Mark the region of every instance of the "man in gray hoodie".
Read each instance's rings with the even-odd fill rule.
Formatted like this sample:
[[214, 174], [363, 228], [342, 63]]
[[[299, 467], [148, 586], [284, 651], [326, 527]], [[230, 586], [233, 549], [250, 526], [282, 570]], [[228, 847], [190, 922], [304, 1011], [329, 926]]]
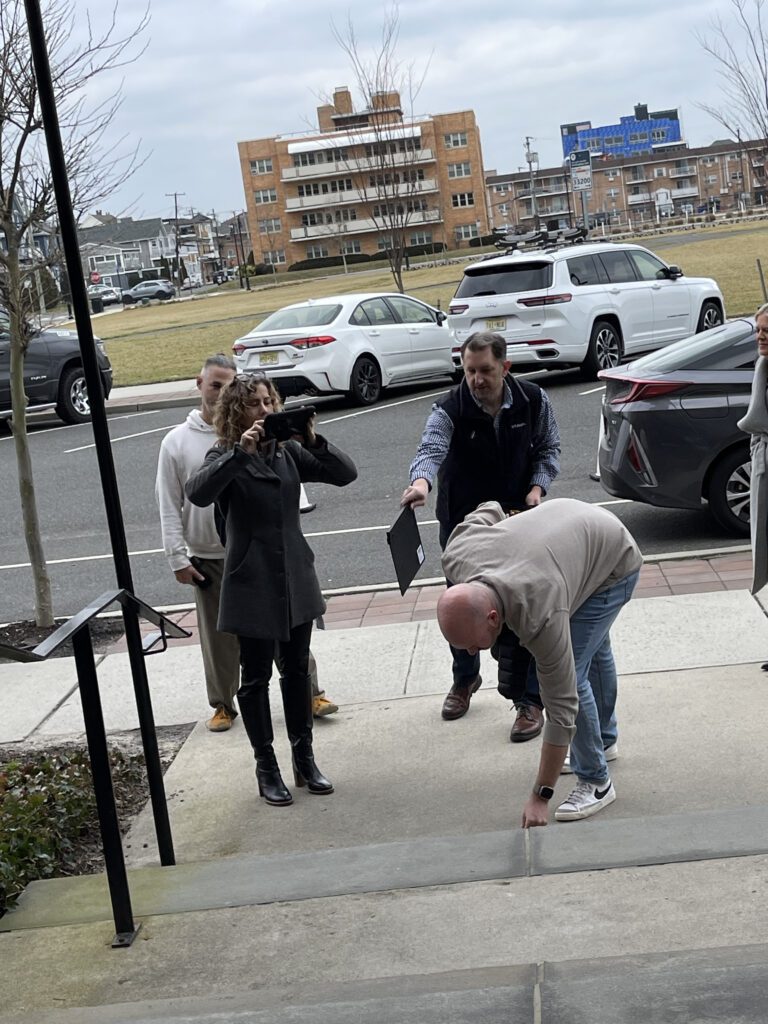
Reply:
[[[164, 550], [178, 583], [193, 585], [208, 700], [215, 713], [206, 723], [208, 729], [217, 733], [228, 730], [237, 714], [234, 705], [234, 697], [240, 685], [239, 646], [236, 636], [218, 631], [217, 625], [224, 560], [224, 549], [215, 526], [213, 507], [198, 508], [186, 499], [184, 488], [187, 481], [203, 464], [206, 454], [217, 440], [213, 424], [214, 409], [222, 390], [235, 377], [236, 369], [233, 359], [221, 352], [207, 358], [197, 378], [197, 386], [201, 394], [201, 409], [191, 411], [184, 423], [172, 429], [164, 438], [160, 450], [156, 481], [156, 498], [159, 506]], [[339, 708], [319, 690], [315, 663], [310, 654], [313, 695], [313, 716], [323, 717], [336, 712]]]
[[617, 680], [609, 633], [611, 625], [631, 597], [643, 559], [633, 537], [614, 515], [599, 507], [571, 499], [554, 499], [518, 515], [507, 517], [498, 502], [486, 502], [465, 517], [450, 536], [442, 558], [445, 574], [454, 584], [439, 600], [437, 611], [441, 631], [450, 644], [471, 653], [491, 648], [505, 623], [535, 658], [542, 700], [547, 716], [537, 779], [523, 810], [522, 827], [547, 825], [552, 795], [570, 743], [570, 766], [579, 781], [571, 794], [555, 811], [556, 821], [571, 821], [591, 816], [615, 800], [615, 791], [608, 772], [604, 750], [616, 743], [615, 709]]

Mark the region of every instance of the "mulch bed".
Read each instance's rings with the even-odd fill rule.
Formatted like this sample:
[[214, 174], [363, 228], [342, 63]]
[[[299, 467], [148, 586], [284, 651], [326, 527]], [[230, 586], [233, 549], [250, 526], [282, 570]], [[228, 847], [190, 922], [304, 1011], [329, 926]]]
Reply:
[[[48, 637], [66, 620], [59, 621], [52, 627], [39, 627], [33, 621], [23, 620], [0, 627], [0, 644], [31, 649]], [[93, 645], [96, 653], [102, 653], [124, 634], [123, 616], [92, 618], [90, 626]], [[50, 656], [52, 658], [69, 657], [73, 656], [71, 640], [67, 642]], [[0, 658], [0, 663], [6, 663], [12, 659]]]

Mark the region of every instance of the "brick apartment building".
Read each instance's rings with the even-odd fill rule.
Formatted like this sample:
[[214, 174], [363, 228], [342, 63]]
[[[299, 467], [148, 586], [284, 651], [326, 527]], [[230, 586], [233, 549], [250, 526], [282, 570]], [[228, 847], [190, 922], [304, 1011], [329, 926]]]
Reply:
[[[601, 225], [635, 229], [662, 219], [765, 206], [767, 197], [766, 159], [768, 141], [736, 141], [726, 140], [707, 147], [690, 148], [684, 143], [673, 149], [626, 157], [592, 156], [592, 190], [586, 194], [590, 226]], [[539, 169], [534, 174], [532, 191], [529, 171], [505, 174], [490, 173], [486, 179], [489, 211], [493, 226], [530, 230], [536, 226], [557, 229], [581, 223], [581, 198], [572, 194], [567, 168], [561, 166]]]
[[405, 245], [459, 247], [489, 232], [484, 173], [479, 133], [472, 110], [418, 118], [404, 118], [398, 92], [374, 94], [370, 108], [354, 111], [350, 91], [343, 86], [335, 90], [332, 103], [318, 108], [318, 132], [258, 139], [238, 143], [251, 240], [256, 261], [288, 265], [307, 259], [331, 256], [380, 253], [389, 247], [386, 202], [406, 210]]

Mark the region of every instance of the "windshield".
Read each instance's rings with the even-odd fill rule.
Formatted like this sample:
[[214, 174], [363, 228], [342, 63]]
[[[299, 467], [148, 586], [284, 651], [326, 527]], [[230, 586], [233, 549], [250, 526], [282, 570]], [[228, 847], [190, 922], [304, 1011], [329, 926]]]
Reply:
[[489, 295], [516, 293], [526, 291], [545, 289], [551, 285], [553, 264], [549, 261], [529, 261], [504, 267], [480, 264], [466, 269], [455, 294], [455, 298]]
[[279, 310], [269, 316], [248, 333], [252, 334], [285, 329], [300, 329], [312, 327], [326, 326], [335, 320], [342, 308], [340, 304], [328, 305], [314, 305], [308, 306], [290, 307]]
[[658, 352], [654, 352], [630, 363], [631, 370], [662, 373], [685, 369], [736, 369], [755, 360], [757, 355], [753, 322], [749, 320], [736, 320], [677, 342]]

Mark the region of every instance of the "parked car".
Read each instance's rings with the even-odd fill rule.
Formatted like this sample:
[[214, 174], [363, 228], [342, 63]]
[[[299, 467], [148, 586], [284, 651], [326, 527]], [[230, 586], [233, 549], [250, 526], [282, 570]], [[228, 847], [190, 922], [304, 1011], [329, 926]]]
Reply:
[[144, 299], [156, 299], [163, 300], [172, 298], [177, 292], [171, 282], [163, 279], [149, 280], [140, 282], [133, 287], [122, 292], [122, 303], [128, 304], [140, 301]]
[[122, 301], [120, 291], [110, 286], [102, 285], [90, 285], [87, 290], [88, 298], [99, 298], [104, 306], [114, 304], [118, 304]]
[[236, 340], [232, 348], [239, 371], [265, 370], [274, 381], [283, 395], [306, 393], [310, 395], [345, 393], [358, 404], [371, 405], [379, 399], [383, 388], [392, 384], [418, 381], [452, 374], [451, 341], [443, 323], [446, 314], [414, 298], [398, 293], [356, 293], [306, 301], [285, 307], [270, 315], [246, 335]]
[[753, 320], [739, 319], [682, 341], [618, 369], [602, 371], [599, 376], [607, 383], [603, 403], [603, 429], [599, 452], [600, 483], [609, 494], [663, 507], [698, 509], [705, 504], [719, 525], [737, 535], [749, 534], [749, 500], [750, 470], [749, 439], [736, 425], [748, 407], [756, 353], [755, 327]]
[[[45, 328], [32, 333], [24, 361], [25, 390], [28, 398], [28, 413], [55, 409], [56, 414], [67, 423], [81, 423], [90, 420], [90, 407], [77, 334], [73, 331], [54, 328]], [[0, 421], [11, 418], [10, 371], [10, 323], [6, 312], [0, 309]], [[108, 398], [112, 385], [112, 369], [101, 339], [95, 338], [98, 360], [104, 393]]]
[[679, 267], [667, 264], [645, 248], [630, 244], [604, 243], [571, 245], [552, 250], [528, 250], [480, 260], [467, 266], [449, 308], [448, 326], [454, 337], [454, 366], [460, 370], [460, 346], [476, 331], [496, 331], [507, 340], [507, 357], [515, 367], [559, 369], [579, 366], [585, 377], [592, 379], [600, 370], [616, 366], [626, 357], [652, 350], [722, 323], [725, 317], [724, 297], [713, 279], [685, 277]]

